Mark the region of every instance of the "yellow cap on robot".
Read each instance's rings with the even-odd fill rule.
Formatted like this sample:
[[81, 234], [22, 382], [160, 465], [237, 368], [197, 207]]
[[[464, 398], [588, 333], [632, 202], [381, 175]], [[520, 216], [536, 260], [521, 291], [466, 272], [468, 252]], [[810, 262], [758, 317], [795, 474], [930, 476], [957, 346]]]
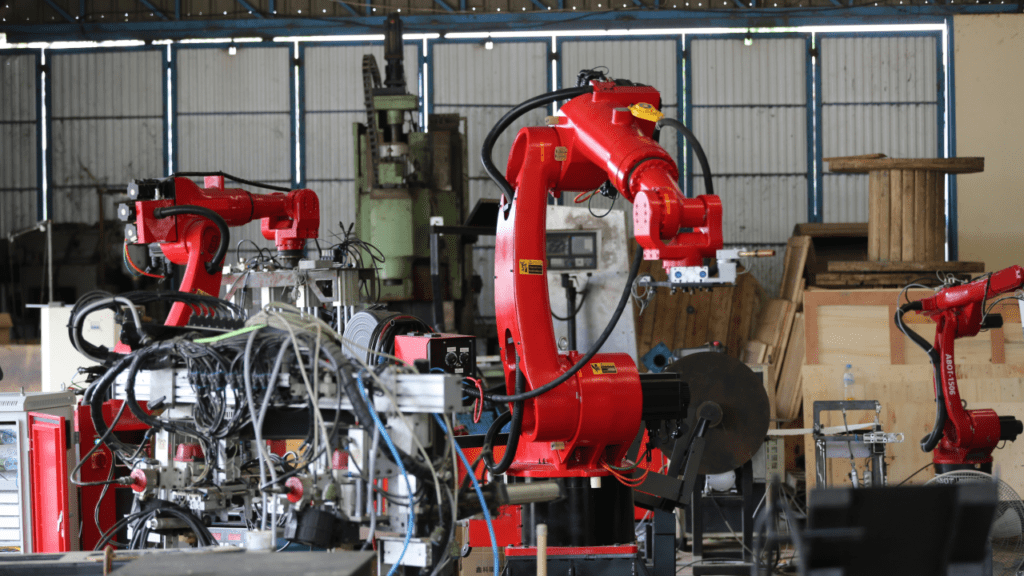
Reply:
[[641, 102], [631, 105], [629, 108], [631, 112], [635, 117], [653, 122], [657, 122], [665, 115], [650, 104]]

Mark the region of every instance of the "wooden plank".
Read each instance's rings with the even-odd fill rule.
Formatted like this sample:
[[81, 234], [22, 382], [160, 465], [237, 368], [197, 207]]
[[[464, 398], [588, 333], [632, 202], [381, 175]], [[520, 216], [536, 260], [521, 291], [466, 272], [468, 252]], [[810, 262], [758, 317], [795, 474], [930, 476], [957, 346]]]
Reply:
[[804, 314], [799, 313], [795, 315], [792, 332], [789, 338], [784, 360], [777, 379], [776, 404], [777, 417], [788, 420], [797, 417], [802, 399], [801, 380], [801, 371], [805, 357], [805, 339]]
[[799, 282], [803, 277], [809, 252], [812, 245], [811, 237], [804, 236], [795, 236], [788, 240], [785, 256], [783, 276], [779, 294], [780, 298], [795, 302], [799, 299], [799, 293], [802, 289]]
[[880, 172], [878, 194], [878, 212], [879, 216], [877, 225], [869, 223], [874, 229], [878, 236], [879, 246], [879, 253], [878, 258], [881, 260], [889, 260], [891, 229], [891, 172], [884, 170]]
[[903, 232], [902, 219], [903, 207], [903, 180], [906, 173], [901, 170], [890, 170], [890, 181], [889, 196], [890, 200], [889, 239], [889, 260], [902, 260]]
[[879, 223], [883, 217], [887, 218], [889, 216], [880, 212], [881, 208], [880, 189], [882, 185], [883, 171], [873, 171], [869, 173], [869, 223], [868, 246], [868, 259], [873, 261], [882, 259], [879, 252], [879, 237], [878, 233], [871, 233], [870, 223]]
[[666, 291], [659, 291], [655, 298], [657, 305], [655, 312], [654, 324], [652, 332], [651, 349], [659, 343], [663, 343], [671, 349], [673, 349], [676, 328], [681, 318], [678, 295], [671, 295]]
[[788, 346], [797, 314], [797, 307], [794, 305], [788, 309], [780, 334], [780, 338], [774, 350], [775, 356], [769, 371], [772, 386], [771, 390], [775, 390], [779, 375], [782, 369], [785, 356], [788, 351]]
[[923, 278], [921, 273], [829, 273], [816, 274], [816, 286], [825, 288], [890, 287], [901, 287]]
[[761, 309], [760, 286], [755, 277], [750, 274], [744, 274], [738, 277], [736, 288], [733, 294], [732, 316], [730, 322], [730, 331], [726, 349], [739, 351], [743, 349], [750, 337]]
[[708, 329], [712, 299], [712, 295], [710, 291], [698, 291], [690, 296], [690, 301], [689, 305], [693, 307], [695, 312], [689, 316], [683, 345], [687, 347], [693, 347], [702, 345], [708, 342]]
[[676, 308], [676, 316], [674, 317], [673, 324], [669, 329], [665, 342], [672, 350], [687, 346], [688, 336], [692, 327], [695, 311], [690, 313], [692, 295], [687, 292], [677, 292], [674, 296]]
[[928, 260], [945, 260], [945, 227], [944, 200], [945, 176], [932, 172], [928, 172], [930, 192], [927, 206], [929, 245]]
[[928, 170], [918, 170], [913, 175], [913, 258], [909, 259], [922, 261], [929, 259], [928, 248], [928, 198], [932, 191], [928, 189]]
[[759, 317], [754, 339], [763, 342], [769, 346], [770, 352], [774, 352], [783, 337], [782, 333], [787, 322], [791, 322], [790, 318], [791, 312], [795, 307], [792, 302], [782, 299], [772, 299], [767, 302]]
[[869, 154], [848, 156], [823, 158], [823, 161], [827, 162], [851, 160], [874, 160], [888, 157], [884, 154], [876, 153], [874, 154]]
[[792, 236], [809, 236], [817, 238], [860, 237], [867, 237], [868, 233], [869, 223], [800, 223], [795, 225]]
[[827, 265], [828, 272], [951, 272], [980, 273], [985, 271], [985, 264], [981, 262], [955, 262], [933, 261], [889, 262], [859, 261], [829, 261]]
[[708, 324], [707, 339], [712, 342], [717, 341], [725, 344], [729, 339], [730, 320], [732, 313], [734, 287], [730, 286], [728, 287], [717, 287], [712, 290], [712, 296]]
[[984, 171], [984, 158], [976, 157], [965, 157], [961, 158], [931, 159], [914, 159], [892, 158], [872, 159], [836, 158], [829, 162], [829, 171], [837, 173], [866, 173], [873, 170], [929, 170], [941, 173], [960, 174], [975, 173]]
[[916, 184], [917, 170], [904, 170], [902, 181], [902, 214], [898, 217], [902, 218], [903, 240], [901, 248], [902, 252], [899, 260], [912, 261], [917, 259], [916, 248], [916, 232], [914, 228], [916, 212]]
[[746, 343], [740, 359], [745, 363], [750, 364], [762, 364], [764, 361], [767, 354], [768, 346], [762, 342], [751, 340]]

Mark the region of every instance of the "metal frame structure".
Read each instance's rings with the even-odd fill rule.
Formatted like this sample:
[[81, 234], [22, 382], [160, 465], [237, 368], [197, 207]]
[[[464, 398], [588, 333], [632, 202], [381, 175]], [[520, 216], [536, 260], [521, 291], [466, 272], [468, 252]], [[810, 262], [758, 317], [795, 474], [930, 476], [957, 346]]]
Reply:
[[[460, 0], [460, 12], [445, 10], [443, 14], [402, 14], [406, 33], [433, 33], [462, 32], [571, 31], [620, 28], [641, 29], [699, 27], [756, 28], [817, 25], [894, 24], [936, 23], [957, 14], [992, 14], [1020, 12], [1020, 3], [990, 4], [859, 5], [853, 6], [851, 0], [832, 0], [829, 6], [786, 7], [774, 8], [752, 6], [733, 0], [736, 7], [719, 10], [641, 8], [601, 11], [558, 11], [533, 5], [537, 10], [518, 12], [466, 12], [466, 0]], [[384, 11], [372, 12], [371, 4], [367, 4], [365, 16], [303, 18], [305, 17], [254, 13], [251, 18], [223, 18], [185, 19], [181, 13], [180, 0], [176, 0], [174, 19], [164, 20], [99, 23], [70, 19], [59, 23], [2, 25], [9, 41], [28, 42], [141, 39], [148, 40], [198, 38], [300, 36], [379, 34]], [[85, 11], [85, 0], [80, 0], [81, 12]], [[563, 10], [564, 2], [559, 0], [559, 10]], [[273, 12], [274, 0], [269, 0]]]

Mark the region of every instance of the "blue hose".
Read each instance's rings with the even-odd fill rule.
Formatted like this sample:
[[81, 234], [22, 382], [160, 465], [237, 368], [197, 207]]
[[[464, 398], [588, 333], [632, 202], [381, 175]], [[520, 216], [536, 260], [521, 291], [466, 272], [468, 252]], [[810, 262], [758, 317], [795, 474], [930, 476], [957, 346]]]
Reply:
[[413, 500], [413, 489], [407, 472], [399, 455], [398, 451], [386, 430], [366, 392], [362, 380], [362, 375], [357, 375], [358, 388], [367, 406], [369, 412], [407, 484], [408, 496], [408, 522], [402, 550], [397, 561], [393, 564], [386, 576], [393, 576], [398, 569], [408, 549], [411, 538], [411, 534], [415, 527], [415, 516]]

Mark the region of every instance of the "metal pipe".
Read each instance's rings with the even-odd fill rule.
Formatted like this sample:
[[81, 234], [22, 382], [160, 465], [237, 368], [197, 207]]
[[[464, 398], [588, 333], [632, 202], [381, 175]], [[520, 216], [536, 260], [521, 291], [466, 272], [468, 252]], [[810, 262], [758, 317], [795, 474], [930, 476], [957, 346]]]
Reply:
[[149, 530], [175, 530], [189, 528], [188, 524], [182, 520], [177, 518], [151, 518], [147, 523]]

